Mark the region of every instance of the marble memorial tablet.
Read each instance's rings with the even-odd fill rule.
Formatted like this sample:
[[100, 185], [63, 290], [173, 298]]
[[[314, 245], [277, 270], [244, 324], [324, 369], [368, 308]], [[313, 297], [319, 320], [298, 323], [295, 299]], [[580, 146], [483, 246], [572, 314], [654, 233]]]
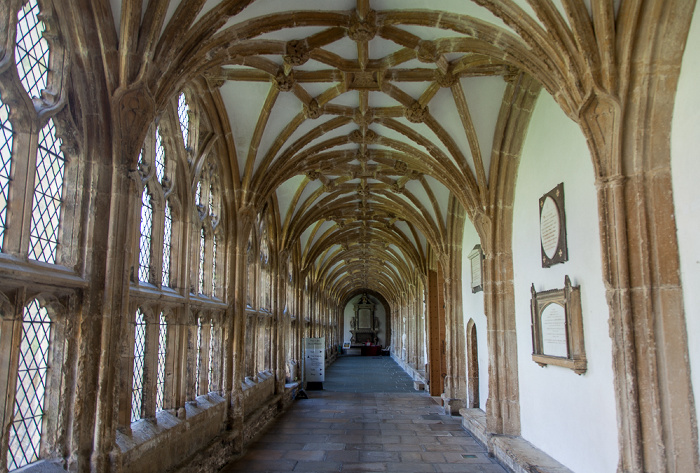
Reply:
[[566, 326], [566, 320], [565, 309], [562, 305], [555, 303], [550, 303], [543, 310], [541, 316], [542, 346], [543, 354], [553, 356], [564, 357], [568, 357]]
[[546, 268], [558, 263], [562, 263], [568, 260], [564, 204], [564, 194], [563, 183], [561, 183], [544, 195], [539, 199], [540, 217], [540, 235], [542, 266]]

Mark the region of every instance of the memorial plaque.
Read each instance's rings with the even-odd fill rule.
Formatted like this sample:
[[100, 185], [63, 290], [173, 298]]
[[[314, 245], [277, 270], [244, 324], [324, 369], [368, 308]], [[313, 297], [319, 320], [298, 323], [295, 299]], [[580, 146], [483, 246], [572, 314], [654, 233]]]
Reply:
[[533, 284], [531, 288], [532, 297], [531, 302], [531, 322], [533, 350], [532, 359], [541, 366], [554, 365], [568, 368], [579, 374], [585, 373], [587, 369], [583, 331], [580, 294], [580, 287], [571, 285], [570, 278], [565, 276], [565, 288], [537, 292]]
[[481, 245], [476, 245], [469, 254], [468, 257], [470, 261], [471, 269], [471, 282], [472, 294], [483, 290], [482, 278], [483, 270], [483, 253], [481, 249]]
[[541, 317], [542, 343], [542, 348], [543, 354], [553, 356], [564, 357], [568, 357], [565, 309], [562, 305], [555, 303], [551, 303], [546, 306], [542, 312]]
[[549, 267], [555, 264], [564, 262], [568, 260], [568, 255], [565, 220], [563, 183], [560, 183], [557, 187], [540, 198], [539, 202], [540, 214], [540, 236], [542, 263], [542, 267]]

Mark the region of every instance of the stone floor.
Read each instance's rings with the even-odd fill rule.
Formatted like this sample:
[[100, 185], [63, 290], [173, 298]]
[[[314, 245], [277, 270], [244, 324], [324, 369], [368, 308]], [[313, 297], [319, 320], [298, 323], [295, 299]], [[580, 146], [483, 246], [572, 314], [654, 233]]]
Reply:
[[240, 460], [223, 467], [222, 473], [245, 472], [401, 472], [405, 473], [420, 472], [506, 473], [505, 469], [488, 456], [487, 452], [461, 426], [461, 419], [442, 415], [442, 408], [426, 393], [413, 391], [411, 380], [390, 357], [341, 357], [327, 371], [323, 391], [307, 391], [309, 399], [298, 399], [289, 410], [277, 420]]

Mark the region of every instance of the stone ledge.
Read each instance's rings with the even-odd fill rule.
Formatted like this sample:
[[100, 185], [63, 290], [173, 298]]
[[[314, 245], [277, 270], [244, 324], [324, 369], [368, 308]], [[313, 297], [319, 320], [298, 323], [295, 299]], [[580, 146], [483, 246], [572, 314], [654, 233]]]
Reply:
[[459, 412], [463, 419], [462, 423], [463, 427], [488, 448], [488, 452], [514, 473], [574, 473], [569, 469], [522, 438], [514, 436], [496, 435], [488, 433], [486, 429], [486, 414], [480, 409], [470, 409], [462, 408]]

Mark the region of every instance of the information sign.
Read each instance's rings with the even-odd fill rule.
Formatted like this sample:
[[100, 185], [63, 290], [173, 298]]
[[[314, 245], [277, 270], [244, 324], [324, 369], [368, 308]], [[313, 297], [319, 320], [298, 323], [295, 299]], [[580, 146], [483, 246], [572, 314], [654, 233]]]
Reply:
[[324, 382], [325, 376], [325, 338], [304, 338], [305, 382]]

